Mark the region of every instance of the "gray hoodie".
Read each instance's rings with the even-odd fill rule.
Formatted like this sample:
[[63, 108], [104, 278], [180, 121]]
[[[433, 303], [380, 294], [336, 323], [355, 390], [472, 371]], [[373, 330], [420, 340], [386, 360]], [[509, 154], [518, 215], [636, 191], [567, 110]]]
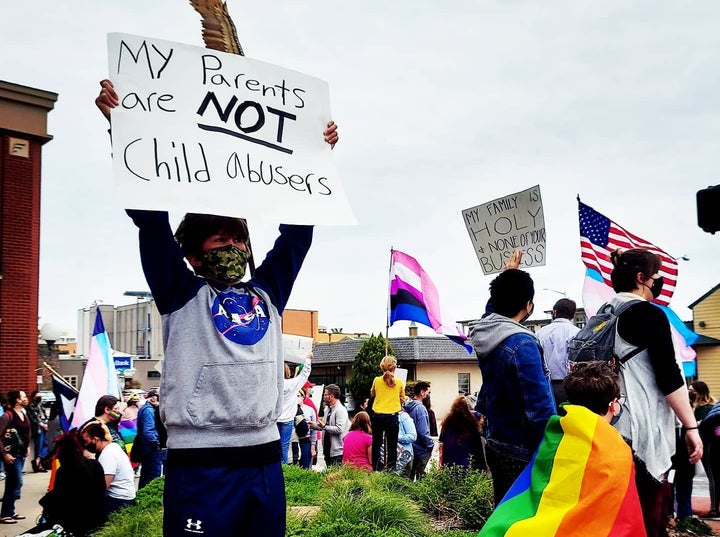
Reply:
[[492, 313], [487, 316], [479, 320], [470, 323], [470, 338], [474, 349], [478, 357], [487, 357], [501, 343], [510, 336], [516, 334], [526, 334], [535, 339], [535, 336], [533, 332], [522, 325], [507, 317], [494, 313]]

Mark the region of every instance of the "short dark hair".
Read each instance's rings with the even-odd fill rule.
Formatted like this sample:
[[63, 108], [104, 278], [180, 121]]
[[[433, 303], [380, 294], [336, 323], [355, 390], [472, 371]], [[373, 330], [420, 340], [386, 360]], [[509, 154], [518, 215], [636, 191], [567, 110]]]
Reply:
[[205, 240], [218, 233], [226, 233], [239, 241], [248, 242], [249, 234], [246, 219], [215, 215], [192, 213], [187, 213], [179, 225], [174, 235], [176, 240], [180, 245], [186, 257], [196, 257], [202, 254], [202, 246]]
[[430, 389], [431, 386], [429, 382], [425, 381], [419, 381], [414, 384], [413, 388], [413, 392], [415, 396], [416, 396], [420, 395], [422, 391], [429, 389]]
[[490, 284], [490, 295], [494, 312], [503, 316], [512, 318], [525, 308], [528, 302], [532, 301], [534, 297], [534, 284], [532, 279], [527, 272], [517, 269], [508, 269], [499, 274]]
[[341, 393], [341, 391], [339, 387], [335, 384], [330, 384], [325, 386], [325, 390], [336, 399], [340, 399]]
[[553, 307], [553, 310], [558, 318], [570, 319], [574, 318], [576, 311], [576, 303], [570, 299], [564, 298], [557, 301]]
[[98, 417], [104, 415], [106, 407], [112, 408], [119, 402], [118, 398], [112, 395], [102, 395], [98, 400], [96, 404], [94, 417]]
[[630, 249], [621, 253], [617, 250], [611, 253], [611, 260], [614, 266], [611, 276], [612, 285], [615, 292], [628, 292], [634, 290], [637, 286], [636, 275], [641, 272], [646, 280], [651, 277], [659, 271], [662, 265], [661, 257], [647, 250], [641, 249]]
[[606, 362], [602, 361], [578, 362], [564, 379], [563, 384], [568, 400], [572, 404], [583, 406], [595, 413], [604, 416], [613, 400], [621, 396], [619, 377]]
[[97, 420], [95, 420], [90, 422], [83, 426], [81, 430], [81, 434], [87, 434], [90, 438], [95, 438], [109, 442], [113, 441], [109, 431], [109, 429], [104, 424]]

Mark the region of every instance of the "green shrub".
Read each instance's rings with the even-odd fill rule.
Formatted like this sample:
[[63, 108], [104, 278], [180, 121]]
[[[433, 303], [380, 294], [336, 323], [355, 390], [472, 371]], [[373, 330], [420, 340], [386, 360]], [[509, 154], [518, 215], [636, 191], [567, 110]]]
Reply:
[[303, 505], [317, 505], [323, 480], [323, 475], [317, 472], [303, 469], [298, 466], [290, 465], [283, 465], [283, 470], [285, 482], [286, 500], [288, 506]]
[[450, 528], [479, 530], [483, 526], [493, 509], [493, 497], [491, 477], [488, 473], [456, 466], [439, 468], [434, 468], [421, 480], [417, 481], [411, 492], [412, 496], [426, 513], [444, 521], [445, 525]]
[[[423, 480], [414, 483], [390, 473], [380, 472], [369, 472], [346, 466], [335, 468], [323, 474], [284, 464], [283, 469], [286, 485], [287, 506], [318, 506], [317, 512], [288, 509], [286, 537], [473, 537], [492, 511], [492, 485], [488, 474], [456, 468], [431, 469]], [[162, 498], [164, 479], [159, 478], [137, 492], [137, 505], [114, 513], [104, 528], [96, 533], [96, 537], [162, 537]], [[471, 530], [476, 531], [431, 531], [429, 517], [435, 519], [436, 527]]]
[[349, 535], [353, 537], [371, 537], [383, 535], [395, 535], [407, 537], [429, 537], [431, 533], [427, 518], [409, 496], [403, 493], [407, 490], [401, 483], [401, 478], [383, 473], [371, 473], [349, 467], [343, 467], [329, 472], [325, 479], [320, 510], [312, 523], [321, 533], [314, 533], [317, 529], [311, 529], [303, 535], [310, 537], [321, 537], [325, 535]]
[[111, 514], [107, 523], [102, 529], [95, 533], [95, 537], [162, 537], [162, 499], [164, 487], [164, 478], [159, 478], [152, 481], [137, 492], [136, 506], [124, 508]]

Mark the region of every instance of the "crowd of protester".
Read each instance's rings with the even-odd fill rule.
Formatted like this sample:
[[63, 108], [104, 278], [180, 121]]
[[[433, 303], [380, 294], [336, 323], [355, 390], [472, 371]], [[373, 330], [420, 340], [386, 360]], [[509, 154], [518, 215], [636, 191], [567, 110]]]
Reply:
[[[616, 446], [609, 455], [590, 451], [586, 459], [546, 460], [582, 472], [581, 465], [597, 462], [613, 470], [586, 501], [623, 489], [624, 506], [637, 512], [633, 535], [664, 536], [669, 519], [674, 518], [676, 527], [702, 533], [707, 527], [693, 514], [691, 502], [695, 464], [701, 461], [709, 482], [710, 510], [706, 517], [720, 519], [720, 408], [703, 381], [686, 382], [675, 354], [667, 319], [649, 304], [662, 288], [659, 258], [644, 250], [629, 250], [613, 256], [612, 282], [617, 294], [609, 303], [620, 311], [614, 348], [617, 355], [633, 354], [618, 370], [603, 362], [569, 364], [566, 344], [578, 332], [572, 325], [576, 303], [564, 298], [553, 307], [553, 322], [536, 335], [522, 324], [533, 311], [534, 283], [527, 273], [518, 269], [521, 254], [515, 252], [504, 269], [491, 283], [486, 314], [472, 325], [470, 337], [485, 382], [477, 394], [459, 394], [438, 426], [430, 401], [431, 385], [423, 380], [406, 383], [396, 376], [398, 364], [394, 356], [383, 356], [368, 396], [349, 412], [339, 385], [325, 385], [320, 406], [312, 399], [311, 356], [293, 373], [287, 363], [278, 429], [283, 462], [319, 469], [345, 464], [367, 471], [389, 471], [413, 480], [422, 479], [435, 452], [439, 469], [451, 466], [488, 472], [493, 483], [496, 512], [480, 535], [500, 535], [519, 520], [539, 529], [548, 523], [539, 515], [524, 515], [511, 500], [543, 487], [529, 485], [540, 476], [531, 470], [552, 452], [541, 448], [560, 430], [567, 439], [578, 433], [573, 427], [593, 414], [604, 439]], [[24, 463], [27, 457], [34, 472], [45, 472], [58, 460], [51, 490], [42, 498], [43, 518], [40, 528], [60, 524], [76, 535], [85, 535], [104, 523], [111, 512], [135, 503], [137, 474], [139, 489], [163, 474], [167, 458], [167, 434], [160, 415], [160, 392], [151, 389], [142, 401], [133, 396], [126, 403], [111, 394], [99, 398], [92, 420], [63, 434], [58, 428], [58, 406], [47, 410], [37, 392], [8, 391], [0, 424], [4, 487], [0, 523], [13, 524], [26, 517], [15, 511], [15, 503], [22, 493]], [[545, 496], [559, 495], [558, 506], [564, 501], [552, 479], [543, 483]], [[123, 438], [122, 420], [136, 424], [132, 436]], [[577, 506], [567, 505], [568, 516], [576, 516]], [[593, 517], [588, 507], [582, 516]], [[325, 464], [317, 465], [319, 452]]]

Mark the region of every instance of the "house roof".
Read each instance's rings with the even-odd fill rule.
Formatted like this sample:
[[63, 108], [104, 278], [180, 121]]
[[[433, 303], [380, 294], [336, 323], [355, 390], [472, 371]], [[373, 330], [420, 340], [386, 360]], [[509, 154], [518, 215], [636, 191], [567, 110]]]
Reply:
[[[437, 363], [450, 362], [466, 362], [475, 363], [477, 359], [474, 354], [470, 354], [460, 345], [444, 337], [426, 336], [411, 336], [407, 337], [390, 338], [389, 342], [399, 363], [433, 362]], [[367, 339], [348, 339], [333, 343], [317, 343], [313, 349], [313, 365], [317, 366], [333, 364], [352, 364], [362, 345]]]
[[720, 345], [720, 340], [715, 338], [703, 335], [699, 335], [699, 338], [697, 342], [692, 345], [695, 346], [709, 346]]
[[707, 298], [715, 292], [720, 289], [720, 283], [719, 283], [695, 301], [688, 306], [688, 308], [693, 309], [697, 304], [701, 302]]

